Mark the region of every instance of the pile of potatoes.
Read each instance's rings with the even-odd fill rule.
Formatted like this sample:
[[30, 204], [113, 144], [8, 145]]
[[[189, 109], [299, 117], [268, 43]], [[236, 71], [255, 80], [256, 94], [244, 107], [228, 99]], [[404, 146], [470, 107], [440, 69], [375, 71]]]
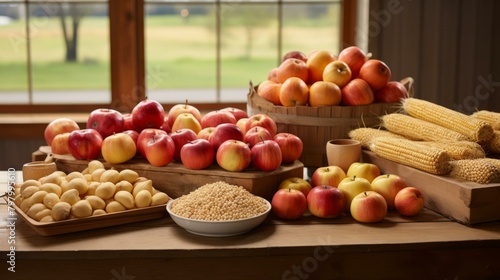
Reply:
[[99, 215], [132, 209], [165, 204], [171, 199], [166, 193], [155, 189], [151, 180], [140, 176], [135, 171], [128, 169], [118, 171], [114, 169], [105, 169], [104, 165], [98, 160], [89, 161], [87, 168], [81, 172], [73, 172], [66, 174], [59, 170], [37, 180], [27, 180], [16, 186], [15, 204], [30, 217], [39, 222], [45, 222], [60, 221], [73, 218], [80, 218]]

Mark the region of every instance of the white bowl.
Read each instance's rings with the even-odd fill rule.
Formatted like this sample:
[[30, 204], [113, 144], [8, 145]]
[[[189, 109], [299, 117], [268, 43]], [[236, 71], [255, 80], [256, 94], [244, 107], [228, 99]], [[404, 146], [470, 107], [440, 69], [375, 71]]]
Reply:
[[212, 221], [198, 220], [182, 217], [171, 212], [171, 205], [176, 200], [170, 200], [167, 204], [166, 209], [176, 224], [183, 228], [187, 231], [197, 235], [213, 237], [222, 237], [239, 235], [247, 232], [261, 224], [266, 218], [271, 209], [271, 205], [266, 199], [267, 210], [261, 214], [250, 218], [226, 221]]

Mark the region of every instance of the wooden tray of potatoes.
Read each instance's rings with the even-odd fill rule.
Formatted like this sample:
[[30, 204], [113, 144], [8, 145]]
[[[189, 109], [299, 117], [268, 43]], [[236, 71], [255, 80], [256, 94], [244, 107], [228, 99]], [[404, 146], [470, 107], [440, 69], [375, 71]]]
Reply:
[[119, 212], [110, 213], [94, 216], [79, 218], [73, 218], [61, 221], [47, 222], [39, 222], [31, 218], [16, 205], [12, 204], [16, 212], [17, 216], [27, 223], [34, 231], [43, 236], [51, 236], [74, 232], [82, 231], [113, 226], [161, 218], [167, 213], [165, 204], [127, 210]]

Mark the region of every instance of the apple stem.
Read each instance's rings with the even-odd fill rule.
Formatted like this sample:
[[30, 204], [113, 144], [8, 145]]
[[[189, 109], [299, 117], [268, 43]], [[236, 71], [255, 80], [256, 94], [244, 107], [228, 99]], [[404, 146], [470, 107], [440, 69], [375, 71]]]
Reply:
[[355, 181], [356, 177], [356, 175], [354, 175], [352, 179], [352, 181]]
[[260, 134], [259, 137], [260, 138], [263, 143], [264, 141], [264, 140], [262, 136]]

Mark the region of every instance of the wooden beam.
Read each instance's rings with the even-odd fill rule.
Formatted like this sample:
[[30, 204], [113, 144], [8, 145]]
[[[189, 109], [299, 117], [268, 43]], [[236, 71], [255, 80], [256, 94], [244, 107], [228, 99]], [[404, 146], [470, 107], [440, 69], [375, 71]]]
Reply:
[[355, 45], [356, 33], [355, 29], [357, 20], [357, 0], [342, 0], [341, 25], [341, 43], [340, 48], [342, 49], [351, 46]]

